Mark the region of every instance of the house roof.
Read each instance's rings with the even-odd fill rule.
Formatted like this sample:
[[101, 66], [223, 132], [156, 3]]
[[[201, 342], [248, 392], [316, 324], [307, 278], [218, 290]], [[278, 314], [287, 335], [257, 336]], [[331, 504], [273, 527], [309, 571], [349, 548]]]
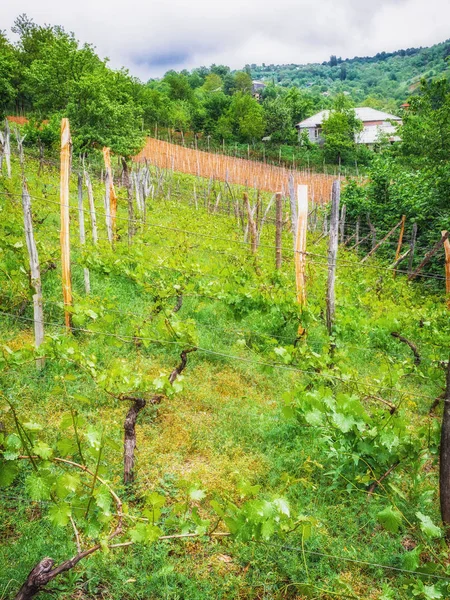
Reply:
[[[401, 119], [394, 115], [368, 107], [358, 107], [353, 109], [355, 112], [356, 117], [364, 123], [374, 121], [386, 121], [391, 120], [400, 121]], [[315, 127], [321, 124], [328, 116], [330, 112], [329, 110], [324, 110], [300, 122], [295, 126], [301, 129]]]

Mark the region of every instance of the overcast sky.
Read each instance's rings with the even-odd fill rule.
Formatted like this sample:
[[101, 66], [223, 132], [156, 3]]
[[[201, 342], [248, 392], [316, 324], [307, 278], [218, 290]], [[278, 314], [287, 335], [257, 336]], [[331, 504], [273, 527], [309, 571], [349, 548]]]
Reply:
[[215, 63], [241, 68], [248, 63], [292, 63], [321, 62], [333, 54], [346, 58], [409, 47], [429, 45], [450, 38], [450, 2], [446, 0], [165, 0], [19, 0], [0, 0], [0, 28], [9, 32], [15, 18], [21, 13], [26, 13], [38, 23], [61, 24], [67, 31], [73, 31], [81, 41], [93, 43], [102, 57], [109, 56], [113, 67], [124, 66], [141, 79], [160, 76], [167, 70], [188, 68]]

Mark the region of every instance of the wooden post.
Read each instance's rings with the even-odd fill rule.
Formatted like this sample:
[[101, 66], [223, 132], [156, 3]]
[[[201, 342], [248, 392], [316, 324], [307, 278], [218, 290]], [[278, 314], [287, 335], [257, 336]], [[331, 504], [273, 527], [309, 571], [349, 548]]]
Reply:
[[[400, 231], [398, 243], [396, 251], [395, 259], [394, 263], [397, 263], [398, 258], [399, 260], [402, 245], [405, 225], [406, 215], [403, 215], [401, 221], [401, 229]], [[396, 271], [394, 271], [394, 278], [396, 274]]]
[[18, 148], [19, 156], [19, 161], [21, 169], [22, 174], [22, 178], [24, 175], [24, 171], [25, 161], [23, 145], [26, 135], [22, 137], [16, 125], [15, 127], [15, 134]]
[[360, 224], [360, 217], [358, 216], [356, 224], [355, 235], [355, 242], [357, 246], [359, 243]]
[[446, 231], [444, 231], [441, 238], [426, 255], [414, 272], [409, 275], [408, 278], [409, 281], [413, 280], [420, 272], [423, 268], [431, 259], [438, 250], [443, 246], [445, 242], [448, 238], [449, 233]]
[[[83, 203], [83, 178], [81, 172], [78, 175], [78, 204], [79, 226], [79, 232], [80, 242], [81, 246], [84, 246], [86, 241], [85, 234], [84, 210]], [[85, 291], [88, 296], [90, 293], [90, 276], [89, 269], [85, 266], [83, 270], [84, 274], [84, 279]]]
[[293, 176], [291, 175], [288, 182], [289, 192], [291, 211], [291, 228], [293, 236], [294, 251], [295, 249], [296, 240], [297, 222], [298, 218], [297, 213], [297, 201], [295, 193], [294, 180]]
[[281, 192], [277, 192], [276, 195], [276, 253], [276, 268], [277, 270], [281, 269], [282, 261], [282, 229], [283, 209], [282, 196]]
[[308, 206], [308, 185], [297, 185], [297, 224], [295, 250], [295, 267], [296, 279], [297, 301], [302, 307], [306, 302], [305, 269], [306, 265], [306, 248], [307, 228]]
[[370, 251], [360, 262], [363, 263], [371, 256], [375, 253], [378, 248], [391, 236], [402, 223], [404, 219], [395, 225], [395, 227], [390, 230]]
[[328, 332], [331, 336], [333, 327], [335, 314], [335, 287], [336, 265], [338, 246], [339, 207], [340, 199], [340, 180], [333, 181], [332, 194], [332, 202], [330, 220], [330, 228], [328, 254], [328, 275], [327, 284], [326, 307], [326, 318]]
[[123, 177], [125, 186], [127, 191], [128, 213], [128, 237], [129, 243], [130, 245], [135, 232], [134, 211], [132, 189], [128, 165], [126, 159], [122, 156]]
[[103, 153], [105, 168], [105, 181], [107, 188], [107, 193], [109, 193], [109, 207], [110, 223], [112, 239], [115, 239], [116, 229], [117, 198], [115, 190], [112, 171], [111, 167], [110, 150], [107, 146], [103, 148]]
[[248, 196], [245, 192], [243, 196], [244, 202], [244, 208], [246, 209], [248, 220], [248, 226], [250, 235], [251, 249], [252, 253], [256, 256], [257, 244], [257, 232], [255, 223], [253, 217]]
[[408, 266], [408, 273], [410, 274], [412, 273], [415, 248], [417, 233], [417, 223], [414, 223], [412, 229], [411, 239], [410, 244], [410, 252]]
[[[44, 321], [43, 316], [42, 293], [39, 258], [34, 237], [30, 196], [25, 182], [23, 181], [22, 202], [24, 221], [24, 226], [26, 241], [29, 258], [31, 285], [34, 289], [33, 302], [34, 331], [35, 337], [35, 347], [39, 348], [44, 338]], [[44, 368], [45, 358], [40, 358], [36, 360], [36, 365], [38, 369]]]
[[111, 202], [110, 187], [109, 183], [110, 179], [110, 174], [107, 169], [105, 172], [105, 193], [104, 200], [105, 218], [107, 233], [108, 240], [112, 245], [114, 239], [113, 232], [111, 216]]
[[450, 243], [447, 231], [442, 231], [441, 234], [443, 236], [447, 235], [444, 243], [445, 257], [445, 265], [446, 285], [447, 305], [450, 310]]
[[[72, 306], [71, 270], [70, 259], [70, 239], [69, 228], [70, 224], [69, 201], [70, 158], [70, 154], [71, 142], [69, 120], [64, 117], [61, 122], [61, 149], [60, 156], [61, 162], [60, 185], [60, 201], [61, 217], [60, 242], [61, 248], [62, 280], [64, 307]], [[65, 320], [66, 328], [70, 330], [71, 324], [71, 316], [69, 311], [65, 309]]]
[[98, 238], [96, 218], [96, 214], [94, 201], [93, 190], [89, 175], [85, 169], [84, 176], [88, 194], [89, 209], [91, 222], [92, 238], [94, 244], [97, 244]]
[[398, 266], [409, 254], [411, 250], [409, 247], [408, 250], [399, 257], [393, 264], [388, 267], [389, 269], [393, 269], [395, 275], [395, 270]]

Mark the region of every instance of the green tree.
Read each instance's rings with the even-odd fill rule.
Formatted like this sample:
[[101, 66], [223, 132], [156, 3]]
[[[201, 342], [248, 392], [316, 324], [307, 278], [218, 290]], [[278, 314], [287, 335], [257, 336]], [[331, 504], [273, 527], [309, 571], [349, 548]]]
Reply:
[[329, 114], [322, 124], [322, 134], [324, 138], [324, 151], [326, 160], [333, 162], [352, 162], [356, 154], [356, 148], [355, 135], [362, 130], [362, 122], [356, 118], [355, 112], [344, 95], [339, 95], [335, 101], [334, 109]]
[[223, 80], [218, 74], [214, 73], [210, 73], [210, 74], [206, 76], [202, 89], [207, 92], [212, 92], [221, 91], [223, 84]]
[[4, 116], [8, 108], [12, 106], [15, 100], [17, 94], [17, 90], [15, 84], [15, 79], [19, 65], [15, 50], [9, 42], [4, 34], [0, 31], [0, 117]]
[[189, 84], [189, 80], [187, 76], [183, 74], [174, 71], [170, 71], [165, 74], [163, 81], [164, 83], [168, 84], [169, 88], [168, 91], [169, 97], [173, 100], [185, 100], [190, 101], [193, 97], [193, 90]]
[[71, 122], [72, 136], [75, 149], [84, 151], [105, 146], [109, 146], [113, 152], [128, 157], [139, 151], [143, 144], [142, 123], [142, 110], [133, 100], [129, 92], [129, 78], [125, 72], [112, 72], [105, 67], [90, 74], [85, 74], [74, 84], [71, 97], [64, 112]]
[[248, 94], [241, 92], [236, 92], [233, 96], [229, 107], [227, 111], [219, 120], [216, 130], [217, 137], [225, 139], [236, 139], [241, 142], [245, 143], [258, 141], [263, 135], [265, 128], [264, 112], [262, 106]]
[[250, 76], [247, 72], [243, 71], [238, 71], [234, 77], [234, 88], [236, 92], [240, 92], [250, 94], [252, 90], [252, 80]]
[[402, 140], [401, 150], [404, 156], [420, 164], [424, 163], [431, 164], [438, 162], [448, 162], [450, 154], [450, 84], [447, 78], [432, 82], [422, 81], [419, 95], [410, 99], [410, 107], [405, 113], [400, 133]]
[[278, 98], [274, 99], [268, 99], [264, 101], [263, 105], [266, 127], [265, 134], [271, 136], [271, 141], [280, 142], [294, 142], [297, 136], [296, 132], [293, 126], [292, 112], [290, 106], [282, 98]]

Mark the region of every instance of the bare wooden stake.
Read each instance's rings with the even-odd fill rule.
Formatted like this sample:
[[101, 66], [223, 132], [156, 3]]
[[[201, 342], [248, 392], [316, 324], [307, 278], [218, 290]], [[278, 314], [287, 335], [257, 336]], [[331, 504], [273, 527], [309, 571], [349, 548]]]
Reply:
[[331, 337], [335, 315], [335, 288], [336, 266], [338, 246], [339, 207], [340, 199], [340, 180], [333, 181], [332, 196], [332, 202], [330, 220], [330, 228], [328, 254], [328, 275], [327, 284], [326, 307], [326, 317], [328, 333]]
[[301, 306], [306, 305], [306, 285], [305, 281], [306, 259], [307, 220], [308, 214], [308, 186], [304, 185], [298, 185], [297, 190], [297, 225], [295, 251], [295, 267], [296, 279], [297, 301]]
[[98, 238], [97, 226], [96, 219], [96, 215], [94, 199], [92, 184], [87, 170], [84, 170], [84, 176], [87, 189], [89, 206], [90, 218], [91, 222], [92, 238], [94, 244], [97, 244]]
[[360, 262], [360, 263], [364, 263], [369, 257], [373, 255], [382, 244], [395, 232], [402, 223], [403, 220], [396, 224], [394, 228], [393, 228], [374, 246], [371, 250]]
[[399, 257], [393, 264], [388, 267], [390, 269], [396, 269], [401, 262], [410, 254], [411, 250], [409, 247], [408, 250]]
[[276, 253], [276, 268], [277, 270], [281, 269], [282, 263], [282, 229], [283, 209], [282, 196], [281, 192], [277, 192], [276, 195]]
[[107, 146], [103, 148], [103, 153], [105, 168], [105, 182], [107, 186], [107, 193], [109, 193], [109, 205], [110, 221], [110, 225], [112, 232], [112, 239], [115, 239], [116, 231], [117, 198], [114, 186], [113, 176], [111, 166], [110, 150]]
[[255, 222], [253, 218], [252, 212], [249, 201], [248, 194], [244, 193], [243, 197], [244, 201], [244, 207], [247, 213], [248, 225], [250, 236], [251, 250], [254, 255], [256, 255], [257, 247], [257, 231]]
[[131, 181], [129, 172], [129, 168], [125, 157], [122, 157], [123, 179], [125, 187], [127, 191], [128, 215], [128, 240], [130, 245], [135, 232], [134, 211], [133, 199], [133, 195]]
[[[23, 181], [22, 202], [24, 221], [24, 228], [29, 259], [31, 285], [34, 289], [33, 302], [35, 346], [38, 349], [44, 338], [44, 325], [40, 268], [38, 253], [34, 237], [30, 196], [25, 182]], [[38, 369], [42, 369], [45, 363], [45, 358], [37, 358], [36, 365]]]
[[[78, 175], [78, 205], [79, 227], [79, 234], [80, 242], [81, 246], [84, 246], [86, 241], [85, 232], [84, 212], [83, 201], [83, 178], [81, 172]], [[90, 294], [90, 276], [89, 269], [85, 266], [83, 270], [84, 276], [85, 293], [88, 295]]]
[[107, 233], [108, 241], [113, 245], [114, 238], [112, 225], [111, 214], [111, 206], [110, 201], [111, 199], [109, 182], [110, 174], [108, 170], [105, 170], [105, 191], [104, 200], [105, 218]]
[[60, 198], [61, 220], [60, 238], [62, 270], [62, 282], [64, 306], [66, 307], [65, 314], [65, 322], [67, 330], [71, 328], [71, 315], [67, 308], [72, 305], [71, 267], [70, 260], [70, 233], [69, 229], [70, 225], [69, 200], [70, 162], [70, 155], [71, 141], [69, 119], [63, 118], [61, 122], [61, 150], [60, 154], [61, 162], [60, 185]]
[[293, 244], [295, 249], [296, 240], [297, 222], [298, 217], [297, 214], [297, 200], [295, 192], [294, 181], [293, 175], [291, 175], [288, 182], [289, 192], [291, 211], [291, 228], [293, 236]]
[[[400, 256], [401, 249], [403, 241], [404, 230], [405, 226], [406, 215], [403, 215], [401, 221], [401, 229], [400, 231], [398, 243], [396, 251], [395, 260], [394, 262], [396, 263]], [[396, 276], [396, 272], [394, 270], [394, 277]]]
[[444, 231], [441, 238], [425, 256], [420, 264], [413, 273], [408, 276], [408, 280], [410, 281], [417, 277], [417, 276], [423, 268], [431, 259], [438, 250], [443, 246], [445, 242], [448, 238], [449, 234], [447, 231]]

